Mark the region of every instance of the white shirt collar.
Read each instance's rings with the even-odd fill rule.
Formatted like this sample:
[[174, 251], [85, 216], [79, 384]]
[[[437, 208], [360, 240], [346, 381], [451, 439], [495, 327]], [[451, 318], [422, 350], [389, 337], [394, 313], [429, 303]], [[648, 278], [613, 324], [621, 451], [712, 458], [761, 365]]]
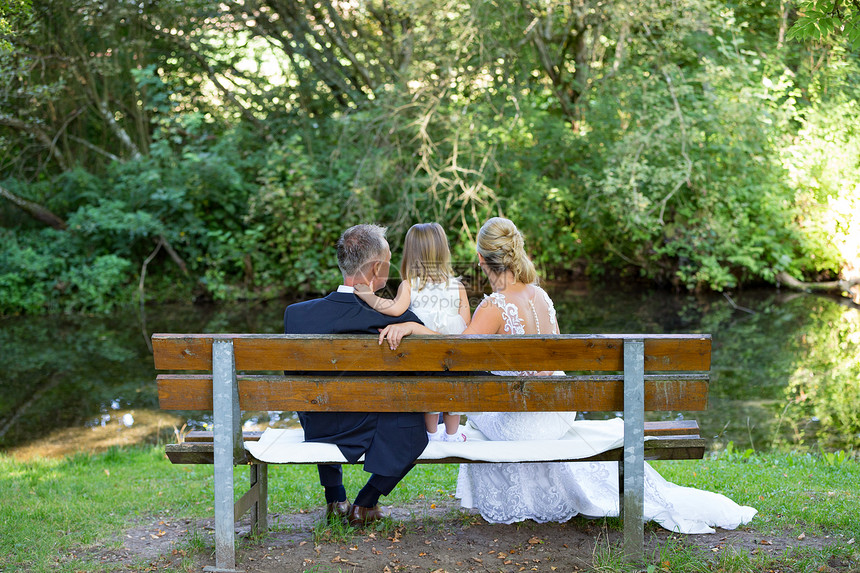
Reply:
[[355, 288], [351, 286], [341, 285], [337, 288], [337, 293], [353, 293], [354, 295]]

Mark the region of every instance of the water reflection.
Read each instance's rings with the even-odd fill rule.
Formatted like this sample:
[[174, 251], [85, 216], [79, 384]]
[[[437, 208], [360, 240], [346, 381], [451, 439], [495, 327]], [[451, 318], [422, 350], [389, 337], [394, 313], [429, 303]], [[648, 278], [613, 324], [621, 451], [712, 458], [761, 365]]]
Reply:
[[[552, 285], [547, 288], [556, 302], [561, 331], [583, 333], [711, 333], [714, 341], [709, 411], [692, 413], [674, 412], [659, 414], [664, 418], [694, 417], [717, 449], [733, 440], [737, 448], [807, 447], [842, 448], [860, 446], [860, 311], [836, 300], [813, 295], [781, 294], [771, 290], [707, 296], [681, 295], [649, 291], [629, 292], [579, 285]], [[133, 310], [108, 317], [17, 317], [0, 320], [0, 351], [4, 368], [0, 401], [0, 449], [7, 450], [50, 435], [57, 430], [101, 427], [125, 433], [137, 432], [155, 439], [152, 431], [143, 433], [141, 420], [157, 413], [155, 373], [140, 317]], [[221, 307], [161, 306], [147, 309], [146, 332], [280, 332], [284, 301], [265, 304]], [[247, 428], [294, 426], [295, 413], [263, 412], [247, 414], [244, 421]], [[171, 440], [186, 418], [155, 421], [162, 438]], [[194, 413], [187, 428], [204, 428], [212, 423], [209, 413]]]
[[711, 447], [718, 449], [734, 440], [736, 447], [759, 449], [817, 446], [827, 449], [856, 448], [860, 442], [860, 309], [837, 299], [793, 293], [783, 294], [772, 291], [750, 291], [731, 297], [716, 295], [696, 296], [646, 292], [622, 296], [615, 292], [590, 290], [586, 292], [561, 289], [555, 293], [562, 330], [566, 332], [594, 332], [710, 333], [713, 337], [712, 372], [708, 412], [666, 413], [661, 417], [689, 416], [698, 420], [706, 437], [712, 438]]

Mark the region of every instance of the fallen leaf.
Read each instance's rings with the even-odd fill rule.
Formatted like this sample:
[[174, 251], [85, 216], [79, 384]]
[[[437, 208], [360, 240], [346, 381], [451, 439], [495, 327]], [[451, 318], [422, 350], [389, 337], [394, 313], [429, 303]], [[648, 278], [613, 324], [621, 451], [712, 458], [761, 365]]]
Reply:
[[797, 538], [798, 540], [802, 540], [806, 538], [805, 533], [801, 533]]
[[771, 541], [767, 540], [762, 540], [761, 539], [760, 544], [765, 545], [773, 545], [773, 543]]
[[528, 540], [529, 545], [530, 544], [532, 544], [532, 545], [541, 543], [541, 541], [540, 539], [536, 537], [533, 537]]

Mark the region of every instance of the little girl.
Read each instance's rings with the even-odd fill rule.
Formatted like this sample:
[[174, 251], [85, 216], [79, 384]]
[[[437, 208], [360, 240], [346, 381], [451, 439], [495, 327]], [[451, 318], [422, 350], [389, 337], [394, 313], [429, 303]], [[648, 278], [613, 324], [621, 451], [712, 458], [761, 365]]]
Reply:
[[[451, 265], [449, 245], [443, 228], [437, 223], [421, 223], [412, 226], [406, 234], [400, 270], [403, 279], [393, 300], [380, 298], [371, 291], [368, 285], [356, 285], [355, 293], [374, 309], [389, 316], [398, 316], [408, 309], [413, 311], [429, 329], [444, 334], [461, 334], [471, 321], [469, 301], [464, 287], [454, 275]], [[432, 440], [455, 441], [465, 441], [465, 435], [458, 431], [460, 419], [460, 414], [443, 413], [444, 431], [438, 424], [439, 412], [424, 414], [428, 437]]]

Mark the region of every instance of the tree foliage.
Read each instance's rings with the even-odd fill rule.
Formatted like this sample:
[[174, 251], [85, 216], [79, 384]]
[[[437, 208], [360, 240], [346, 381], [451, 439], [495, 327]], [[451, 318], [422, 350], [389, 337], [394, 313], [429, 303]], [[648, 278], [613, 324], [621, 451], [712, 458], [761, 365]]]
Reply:
[[[266, 0], [220, 4], [198, 1], [131, 4], [114, 1], [36, 0], [31, 11], [18, 11], [15, 41], [0, 57], [0, 188], [0, 224], [10, 247], [0, 259], [3, 313], [103, 309], [145, 291], [152, 297], [229, 299], [326, 290], [336, 281], [331, 247], [344, 226], [368, 220], [387, 224], [395, 252], [408, 225], [434, 219], [446, 227], [457, 260], [472, 261], [474, 232], [486, 217], [500, 213], [517, 221], [545, 275], [562, 277], [574, 271], [616, 280], [644, 279], [681, 288], [727, 289], [758, 281], [775, 282], [781, 272], [808, 279], [831, 278], [858, 256], [858, 154], [856, 98], [858, 69], [849, 34], [818, 36], [817, 44], [786, 44], [815, 8], [853, 18], [853, 4], [811, 2], [804, 5], [626, 0], [622, 2], [519, 0], [320, 1]], [[80, 267], [99, 268], [102, 282], [88, 282]]]
[[788, 37], [804, 41], [808, 40], [826, 42], [832, 42], [843, 36], [854, 51], [860, 49], [860, 2], [856, 0], [802, 0], [798, 7], [799, 16], [789, 31]]

